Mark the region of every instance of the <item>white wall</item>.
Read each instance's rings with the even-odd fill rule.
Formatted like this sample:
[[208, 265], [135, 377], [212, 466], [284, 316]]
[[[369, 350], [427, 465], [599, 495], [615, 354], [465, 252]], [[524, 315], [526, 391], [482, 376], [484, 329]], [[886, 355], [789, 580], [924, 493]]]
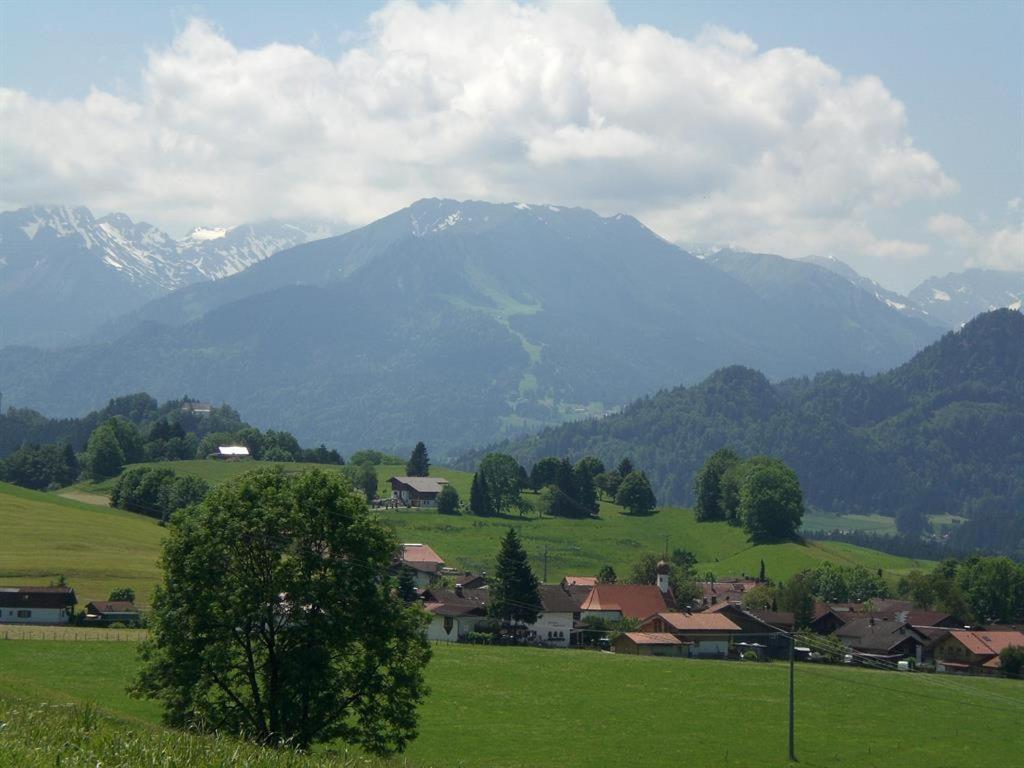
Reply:
[[[548, 612], [539, 615], [537, 621], [533, 624], [529, 625], [529, 629], [534, 630], [540, 640], [551, 645], [568, 647], [573, 623], [573, 613]], [[557, 633], [561, 633], [560, 638]]]
[[444, 617], [435, 615], [427, 628], [427, 639], [431, 641], [446, 641], [455, 642], [459, 638], [475, 630], [475, 626], [482, 618], [474, 616], [453, 617], [451, 633], [445, 633]]
[[[68, 609], [52, 608], [0, 608], [0, 623], [25, 624], [67, 624], [70, 617]], [[19, 612], [23, 613], [28, 612], [29, 616], [18, 617]]]

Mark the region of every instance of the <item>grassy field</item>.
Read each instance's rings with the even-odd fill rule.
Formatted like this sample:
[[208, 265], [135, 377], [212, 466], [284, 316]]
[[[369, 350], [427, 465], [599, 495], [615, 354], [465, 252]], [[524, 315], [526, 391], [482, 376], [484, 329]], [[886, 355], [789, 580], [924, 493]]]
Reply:
[[[898, 533], [895, 518], [878, 515], [836, 515], [813, 509], [804, 516], [802, 528], [806, 531], [831, 530], [836, 529], [850, 531], [865, 531], [878, 534], [894, 535]], [[934, 533], [938, 534], [943, 532], [943, 528], [964, 522], [965, 518], [947, 514], [929, 515], [928, 520]]]
[[[751, 546], [742, 531], [720, 523], [696, 523], [690, 510], [666, 508], [646, 518], [622, 515], [619, 507], [603, 502], [599, 520], [570, 520], [532, 516], [483, 519], [469, 516], [443, 516], [432, 510], [381, 510], [381, 517], [396, 528], [400, 540], [430, 543], [452, 566], [477, 571], [491, 571], [501, 537], [510, 525], [519, 528], [537, 574], [553, 582], [568, 574], [591, 575], [607, 562], [623, 575], [643, 553], [685, 548], [697, 554], [700, 571], [722, 576], [758, 573], [762, 558], [770, 578], [779, 580], [824, 561], [881, 569], [892, 579], [914, 568], [929, 569], [932, 563], [893, 556], [837, 542], [817, 542]], [[163, 530], [149, 518], [67, 498], [0, 484], [0, 525], [7, 546], [0, 548], [0, 584], [48, 583], [62, 573], [76, 590], [80, 603], [106, 598], [113, 587], [132, 586], [145, 606], [157, 580], [156, 561]], [[260, 466], [252, 462], [199, 461], [173, 462], [175, 471], [198, 475], [216, 484]], [[435, 473], [448, 478], [466, 500], [472, 475], [442, 468]], [[72, 491], [93, 502], [109, 489], [110, 481], [104, 484], [76, 486]], [[382, 490], [389, 476], [403, 472], [402, 466], [378, 467]], [[309, 465], [284, 464], [286, 471], [299, 471]]]
[[141, 603], [145, 606], [157, 581], [156, 560], [163, 531], [154, 520], [140, 515], [83, 503], [0, 483], [0, 585], [47, 584], [63, 575], [74, 589], [81, 605], [93, 600], [106, 600], [112, 588], [126, 586], [134, 588]]
[[[631, 657], [591, 652], [439, 645], [427, 671], [432, 693], [421, 710], [420, 735], [397, 765], [425, 768], [433, 766], [587, 766], [611, 764], [653, 766], [786, 766], [786, 714], [788, 667], [780, 663], [762, 664]], [[1024, 683], [997, 679], [957, 678], [799, 664], [796, 671], [796, 749], [803, 766], [888, 766], [934, 768], [945, 766], [1007, 766], [1017, 764], [1024, 747]], [[137, 667], [132, 643], [0, 642], [0, 697], [23, 696], [52, 703], [95, 702], [103, 711], [133, 723], [135, 730], [158, 722], [160, 708], [152, 702], [130, 699], [123, 689]]]

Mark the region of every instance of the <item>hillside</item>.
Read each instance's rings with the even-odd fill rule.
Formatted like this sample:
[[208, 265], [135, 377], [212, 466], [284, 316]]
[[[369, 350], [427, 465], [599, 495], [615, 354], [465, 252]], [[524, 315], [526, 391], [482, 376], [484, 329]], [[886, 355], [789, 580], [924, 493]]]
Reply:
[[983, 501], [987, 508], [1010, 516], [1024, 507], [1024, 316], [1016, 311], [1002, 310], [980, 316], [958, 332], [951, 332], [897, 369], [872, 377], [827, 373], [772, 385], [764, 375], [746, 368], [725, 368], [695, 387], [679, 387], [636, 402], [620, 414], [560, 427], [499, 447], [529, 465], [541, 457], [594, 455], [613, 465], [625, 454], [647, 469], [660, 499], [685, 503], [691, 500], [693, 475], [712, 451], [728, 445], [746, 455], [769, 454], [780, 457], [798, 472], [808, 502], [830, 512], [866, 514], [972, 514]]
[[[590, 652], [438, 644], [425, 673], [431, 692], [419, 710], [419, 735], [395, 764], [415, 768], [505, 768], [548, 765], [579, 766], [598, 765], [623, 752], [623, 733], [644, 734], [630, 742], [627, 764], [667, 768], [684, 763], [714, 768], [793, 765], [786, 761], [786, 713], [788, 665], [648, 658]], [[138, 666], [134, 643], [85, 643], [22, 641], [0, 643], [0, 717], [6, 724], [4, 753], [20, 765], [51, 766], [60, 752], [62, 767], [156, 764], [195, 768], [211, 764], [303, 768], [320, 767], [319, 749], [309, 758], [247, 747], [159, 728], [158, 705], [129, 698], [124, 688]], [[1019, 740], [1013, 737], [1024, 714], [1024, 686], [1017, 681], [979, 678], [941, 679], [933, 675], [892, 673], [837, 666], [799, 664], [796, 668], [796, 752], [801, 764], [812, 768], [976, 766], [1011, 766], [1019, 753]], [[351, 753], [331, 756], [340, 766], [378, 766]], [[90, 718], [78, 710], [44, 705], [90, 702], [99, 706]]]
[[157, 580], [156, 562], [163, 531], [154, 520], [128, 512], [81, 503], [54, 495], [31, 491], [0, 482], [0, 529], [3, 533], [0, 549], [0, 585], [47, 584], [63, 575], [74, 589], [81, 607], [91, 600], [106, 600], [112, 589], [125, 586], [135, 588], [140, 604], [147, 605]]
[[162, 399], [189, 392], [208, 400], [230, 402], [262, 427], [289, 429], [303, 442], [326, 443], [346, 453], [368, 444], [403, 453], [428, 434], [439, 458], [508, 435], [586, 415], [601, 414], [647, 391], [699, 379], [727, 364], [752, 365], [775, 377], [809, 374], [825, 368], [873, 372], [901, 362], [934, 338], [937, 331], [876, 301], [851, 301], [844, 312], [826, 312], [782, 295], [765, 293], [668, 243], [631, 216], [602, 217], [590, 211], [554, 206], [423, 200], [354, 232], [289, 249], [223, 280], [186, 287], [122, 319], [108, 342], [54, 351], [13, 347], [0, 352], [0, 388], [8, 402], [58, 415], [77, 415], [106, 401], [112, 391], [147, 391]]
[[[429, 543], [452, 566], [467, 570], [492, 572], [500, 540], [510, 525], [518, 528], [536, 574], [543, 579], [547, 557], [547, 581], [556, 582], [566, 575], [594, 575], [604, 564], [611, 564], [619, 574], [627, 574], [640, 555], [678, 548], [690, 550], [698, 559], [697, 571], [725, 576], [756, 573], [763, 559], [770, 578], [783, 581], [800, 570], [816, 568], [823, 560], [846, 566], [861, 565], [873, 571], [880, 568], [892, 579], [913, 569], [931, 569], [932, 562], [894, 556], [837, 542], [788, 543], [752, 546], [742, 531], [723, 523], [696, 523], [691, 510], [666, 507], [651, 517], [635, 517], [621, 514], [621, 507], [602, 501], [600, 519], [587, 520], [509, 516], [487, 518], [441, 515], [434, 509], [379, 510], [380, 517], [395, 528], [400, 541]], [[216, 484], [263, 465], [251, 462], [184, 461], [159, 463], [183, 474], [191, 474]], [[432, 469], [432, 475], [448, 478], [463, 500], [468, 500], [472, 475], [440, 466]], [[387, 477], [405, 472], [402, 466], [381, 466], [377, 468], [381, 493], [387, 493]], [[83, 483], [70, 492], [97, 494], [109, 493], [113, 480], [99, 484]], [[299, 471], [311, 465], [282, 464], [286, 471]], [[339, 471], [337, 467], [324, 466], [327, 471]], [[537, 499], [533, 494], [525, 494], [528, 501]]]

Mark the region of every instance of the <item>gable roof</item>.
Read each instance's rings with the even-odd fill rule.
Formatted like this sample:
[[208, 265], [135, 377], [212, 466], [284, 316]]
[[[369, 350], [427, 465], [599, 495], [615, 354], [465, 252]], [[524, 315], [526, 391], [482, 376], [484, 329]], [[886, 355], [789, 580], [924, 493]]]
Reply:
[[568, 575], [563, 578], [563, 583], [569, 586], [585, 586], [592, 587], [597, 584], [597, 578], [590, 576], [570, 576]]
[[858, 650], [889, 652], [910, 638], [920, 643], [928, 643], [928, 638], [908, 624], [897, 620], [860, 618], [851, 620], [836, 630], [836, 636]]
[[795, 615], [793, 612], [779, 611], [755, 611], [751, 613], [755, 616], [754, 617], [771, 626], [778, 628], [792, 628], [795, 622]]
[[86, 607], [87, 612], [100, 614], [109, 613], [139, 613], [133, 602], [129, 601], [97, 601], [88, 603]]
[[249, 456], [250, 454], [249, 449], [245, 446], [218, 446], [218, 454], [224, 456]]
[[416, 563], [443, 565], [444, 561], [430, 546], [420, 543], [402, 543], [400, 556], [402, 561], [409, 564]]
[[627, 632], [623, 635], [637, 645], [682, 645], [680, 639], [669, 633], [639, 632]]
[[726, 631], [735, 632], [740, 631], [740, 627], [726, 616], [718, 612], [708, 613], [658, 612], [657, 617], [677, 631]]
[[997, 657], [1004, 648], [1011, 646], [1017, 646], [1024, 647], [1024, 633], [1017, 631], [998, 631], [964, 630], [953, 629], [948, 632], [975, 655], [986, 656], [992, 655]]
[[433, 588], [428, 588], [423, 591], [424, 608], [430, 613], [443, 616], [486, 615], [486, 606], [487, 590], [481, 589], [463, 589], [461, 597], [452, 590]]
[[580, 606], [580, 611], [605, 612], [619, 611], [624, 617], [645, 619], [670, 607], [666, 601], [666, 597], [656, 585], [617, 584], [597, 584]]
[[65, 586], [48, 587], [32, 586], [11, 586], [9, 587], [0, 587], [0, 607], [9, 608], [63, 608], [75, 605], [77, 601], [73, 588]]
[[448, 482], [446, 479], [437, 477], [392, 476], [388, 482], [397, 482], [410, 488], [418, 493], [439, 493]]
[[580, 611], [580, 606], [585, 597], [577, 592], [575, 595], [567, 588], [560, 584], [554, 585], [541, 585], [537, 586], [544, 612], [555, 613], [574, 613]]

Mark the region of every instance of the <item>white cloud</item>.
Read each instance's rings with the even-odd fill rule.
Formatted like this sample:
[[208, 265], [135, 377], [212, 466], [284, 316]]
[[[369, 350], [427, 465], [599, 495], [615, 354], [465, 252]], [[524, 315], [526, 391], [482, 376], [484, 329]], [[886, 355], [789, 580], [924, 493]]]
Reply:
[[[955, 247], [965, 256], [965, 266], [1012, 270], [1024, 270], [1024, 221], [989, 231], [981, 231], [961, 217], [949, 214], [940, 214], [930, 218], [928, 222], [928, 230]], [[1019, 197], [1009, 201], [1008, 207], [1014, 211], [1019, 205]]]
[[371, 16], [368, 33], [335, 61], [300, 46], [274, 45], [243, 51], [204, 21], [194, 19], [168, 49], [150, 52], [137, 102], [97, 90], [83, 99], [53, 102], [0, 88], [0, 203], [6, 207], [44, 201], [86, 203], [100, 210], [125, 210], [173, 228], [274, 216], [313, 216], [362, 224], [425, 195], [557, 202], [634, 213], [670, 239], [736, 243], [789, 254], [862, 252], [886, 258], [919, 256], [927, 247], [913, 241], [879, 239], [865, 222], [872, 210], [943, 196], [956, 188], [933, 157], [913, 145], [903, 107], [876, 77], [849, 78], [805, 51], [789, 48], [760, 51], [748, 36], [712, 27], [690, 41], [649, 26], [625, 27], [603, 3], [520, 5], [510, 2], [419, 5], [396, 1]]

